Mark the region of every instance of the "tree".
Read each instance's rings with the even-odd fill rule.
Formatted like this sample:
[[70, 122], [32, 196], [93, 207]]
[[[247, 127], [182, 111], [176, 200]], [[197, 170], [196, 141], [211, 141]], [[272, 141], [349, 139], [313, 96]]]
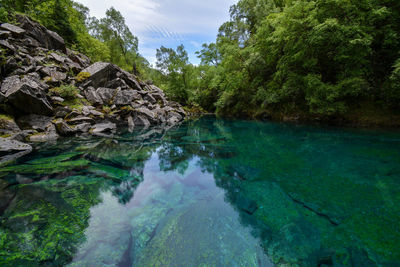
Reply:
[[77, 39], [76, 34], [73, 30], [70, 23], [69, 22], [69, 16], [67, 12], [67, 8], [66, 4], [69, 4], [65, 1], [59, 0], [55, 0], [54, 7], [51, 14], [50, 19], [54, 22], [50, 25], [48, 25], [50, 29], [56, 32], [62, 36], [63, 36], [67, 44], [72, 44], [77, 42]]
[[130, 69], [132, 68], [134, 62], [137, 58], [138, 42], [138, 38], [132, 34], [129, 28], [125, 23], [125, 20], [121, 13], [112, 7], [106, 11], [106, 17], [99, 20], [92, 18], [90, 23], [91, 27], [91, 31], [95, 36], [108, 45], [111, 53], [111, 62], [120, 65], [124, 65], [125, 68]]
[[201, 64], [206, 65], [213, 65], [217, 66], [220, 62], [221, 60], [221, 56], [215, 43], [212, 43], [208, 44], [203, 44], [202, 47], [203, 49], [199, 51], [196, 52], [197, 56], [201, 59]]
[[189, 63], [188, 55], [183, 45], [179, 45], [176, 50], [162, 46], [158, 49], [156, 55], [157, 59], [156, 66], [163, 74], [167, 81], [165, 85], [166, 92], [168, 93], [170, 97], [182, 103], [187, 103], [189, 95], [188, 88], [189, 88], [190, 72], [192, 67]]

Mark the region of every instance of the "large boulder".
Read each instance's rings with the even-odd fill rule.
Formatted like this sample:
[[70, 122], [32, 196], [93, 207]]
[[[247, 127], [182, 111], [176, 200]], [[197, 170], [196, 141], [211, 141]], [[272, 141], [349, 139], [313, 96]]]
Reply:
[[16, 48], [6, 40], [0, 40], [0, 46], [4, 48], [8, 49], [12, 51], [16, 51]]
[[61, 82], [67, 79], [67, 74], [59, 71], [54, 67], [42, 67], [39, 72], [43, 75], [42, 76], [46, 82], [51, 83], [51, 82], [56, 83]]
[[54, 113], [54, 117], [57, 118], [65, 118], [68, 114], [72, 112], [72, 109], [68, 107], [58, 106], [60, 107], [55, 108]]
[[27, 16], [19, 15], [17, 17], [20, 27], [25, 30], [27, 35], [33, 38], [39, 42], [41, 46], [46, 48], [50, 50], [59, 50], [66, 54], [66, 48], [64, 40], [58, 34], [54, 32], [49, 30], [43, 26], [36, 22], [28, 18]]
[[74, 125], [74, 130], [78, 132], [79, 133], [85, 133], [89, 132], [89, 131], [91, 128], [91, 124], [89, 123], [82, 123], [80, 124], [79, 124], [75, 126]]
[[157, 100], [150, 94], [146, 94], [143, 98], [144, 100], [152, 104], [156, 104], [157, 102]]
[[113, 64], [104, 62], [96, 62], [82, 71], [82, 73], [89, 73], [90, 77], [84, 81], [84, 86], [92, 86], [96, 88], [100, 87], [104, 87], [111, 88], [115, 89], [119, 87], [123, 89], [130, 88], [137, 90], [141, 90], [141, 87], [135, 76], [123, 70], [117, 66]]
[[106, 85], [107, 88], [111, 88], [115, 89], [119, 88], [124, 89], [130, 88], [129, 87], [124, 80], [120, 79], [121, 78], [116, 78], [116, 79], [109, 81]]
[[8, 23], [4, 23], [0, 25], [0, 29], [10, 32], [15, 37], [21, 37], [25, 32], [25, 30], [17, 26]]
[[89, 82], [91, 82], [88, 84], [96, 88], [99, 87], [105, 87], [109, 81], [113, 80], [113, 79], [118, 71], [118, 68], [114, 65], [110, 63], [101, 62], [97, 62], [82, 71], [84, 74], [85, 72], [90, 74], [89, 78], [85, 80], [85, 84]]
[[1, 92], [5, 97], [8, 103], [9, 103], [19, 111], [26, 114], [30, 114], [47, 115], [52, 113], [53, 109], [51, 105], [47, 99], [44, 89], [46, 88], [42, 83], [38, 82], [31, 78], [32, 77], [27, 76], [21, 80], [16, 76], [11, 76], [4, 81], [1, 87]]

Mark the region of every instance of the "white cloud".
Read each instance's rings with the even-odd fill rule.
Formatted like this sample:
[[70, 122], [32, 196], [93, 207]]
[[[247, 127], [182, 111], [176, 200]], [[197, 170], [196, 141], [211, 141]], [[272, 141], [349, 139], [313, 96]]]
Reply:
[[133, 33], [139, 37], [139, 47], [140, 51], [145, 57], [154, 59], [155, 53], [155, 49], [162, 45], [173, 47], [182, 43], [188, 48], [190, 55], [194, 58], [191, 50], [197, 49], [204, 42], [209, 42], [214, 40], [218, 29], [221, 24], [229, 19], [229, 7], [238, 0], [132, 0], [77, 0], [91, 9], [92, 16], [100, 18], [105, 16], [105, 11], [112, 6], [121, 12], [125, 18], [127, 24]]

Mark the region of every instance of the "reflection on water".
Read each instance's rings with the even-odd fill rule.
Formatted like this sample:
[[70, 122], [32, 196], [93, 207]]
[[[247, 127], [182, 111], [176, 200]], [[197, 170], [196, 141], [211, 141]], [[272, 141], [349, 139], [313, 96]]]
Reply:
[[134, 134], [122, 134], [113, 139], [65, 139], [53, 145], [48, 145], [21, 160], [17, 165], [1, 168], [0, 176], [0, 266], [274, 266], [400, 266], [400, 231], [398, 224], [400, 217], [400, 133], [320, 128], [272, 123], [218, 120], [206, 117], [169, 130], [155, 128]]

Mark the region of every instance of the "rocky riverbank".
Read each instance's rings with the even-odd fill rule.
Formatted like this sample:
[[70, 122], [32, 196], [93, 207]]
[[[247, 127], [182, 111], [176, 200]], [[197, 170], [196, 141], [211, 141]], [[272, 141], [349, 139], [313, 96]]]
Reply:
[[168, 100], [162, 90], [152, 84], [143, 82], [137, 77], [110, 63], [102, 62], [91, 63], [87, 56], [67, 48], [64, 41], [58, 34], [47, 29], [38, 23], [24, 16], [18, 16], [16, 25], [5, 23], [0, 25], [0, 166], [32, 151], [32, 147], [30, 143], [54, 140], [62, 136], [87, 135], [111, 135], [120, 127], [128, 127], [130, 131], [152, 125], [163, 125], [168, 128], [183, 120], [186, 115], [180, 104]]

